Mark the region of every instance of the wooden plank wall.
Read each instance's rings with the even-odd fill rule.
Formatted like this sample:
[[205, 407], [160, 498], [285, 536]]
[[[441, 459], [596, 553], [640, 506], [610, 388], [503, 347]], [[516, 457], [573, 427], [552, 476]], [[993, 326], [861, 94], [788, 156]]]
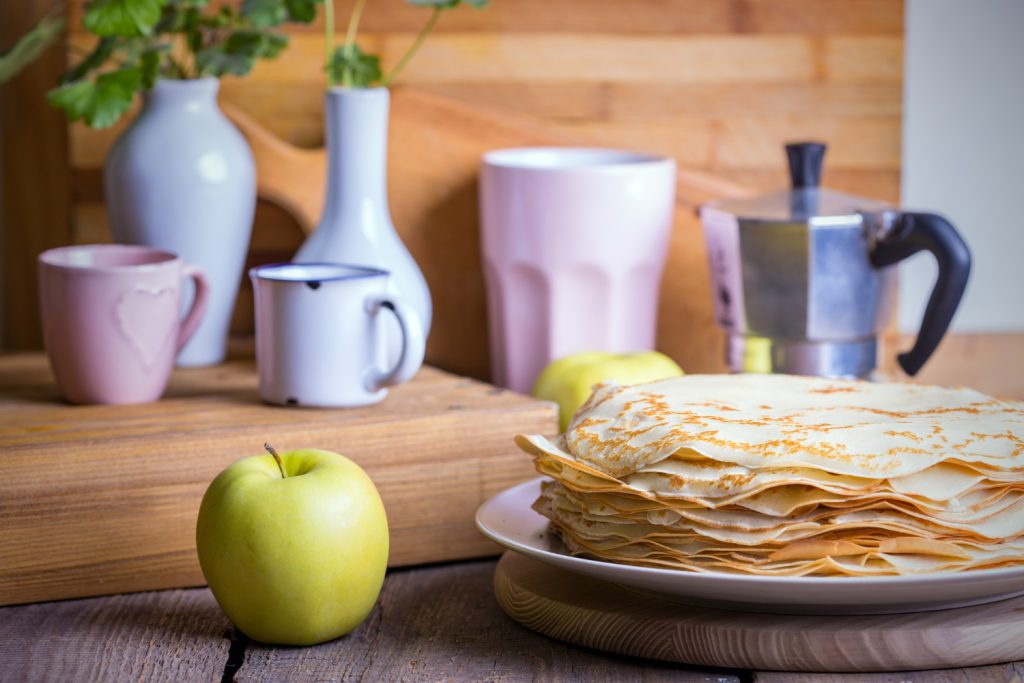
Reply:
[[[47, 249], [66, 244], [71, 230], [70, 178], [68, 164], [68, 134], [63, 114], [49, 107], [44, 96], [66, 69], [64, 49], [54, 44], [17, 77], [0, 86], [0, 348], [37, 348], [41, 340], [40, 317], [35, 295], [36, 255]], [[15, 3], [0, 3], [0, 50], [8, 48], [54, 5], [51, 0], [19, 0]]]
[[[601, 144], [665, 153], [692, 168], [706, 170], [757, 188], [772, 188], [786, 183], [781, 144], [797, 138], [818, 138], [830, 143], [825, 181], [832, 187], [895, 201], [899, 187], [903, 0], [510, 0], [494, 0], [491, 7], [481, 12], [465, 7], [446, 14], [400, 82], [447, 96], [532, 115]], [[322, 31], [316, 25], [294, 29], [290, 48], [276, 61], [262, 64], [247, 79], [224, 79], [221, 96], [286, 140], [308, 147], [322, 143]], [[109, 146], [124, 126], [98, 132], [76, 123], [69, 128], [69, 160], [73, 206], [69, 241], [84, 243], [109, 240], [99, 172]], [[425, 11], [398, 0], [371, 0], [363, 19], [361, 41], [365, 49], [380, 52], [385, 68], [395, 63], [427, 16]], [[296, 223], [281, 209], [261, 202], [252, 247], [255, 260], [288, 257], [303, 237]], [[92, 43], [79, 24], [85, 0], [68, 0], [71, 60]], [[39, 344], [34, 320], [25, 322], [18, 346]], [[342, 29], [353, 0], [334, 1]], [[235, 329], [244, 330], [248, 322], [242, 305]], [[47, 132], [19, 129], [18, 135], [46, 137]]]
[[[446, 14], [400, 82], [465, 100], [508, 108], [556, 122], [608, 144], [670, 154], [688, 166], [709, 170], [756, 187], [770, 188], [785, 182], [781, 143], [798, 138], [817, 138], [829, 142], [826, 182], [835, 187], [890, 200], [899, 198], [903, 0], [496, 0], [488, 10], [461, 9]], [[322, 143], [322, 33], [316, 25], [294, 30], [290, 47], [278, 60], [260, 65], [247, 79], [225, 79], [222, 96], [287, 140], [312, 147]], [[396, 62], [427, 14], [399, 0], [373, 0], [367, 4], [361, 40], [366, 49], [380, 51], [385, 68]], [[71, 127], [71, 166], [77, 171], [99, 167], [116, 131], [92, 131], [78, 124]], [[75, 209], [76, 240], [97, 240], [105, 228], [101, 207], [81, 202]], [[267, 217], [259, 238], [275, 246], [288, 238], [274, 235], [280, 216]], [[335, 0], [337, 16], [347, 17], [352, 0]], [[76, 28], [70, 41], [77, 46], [88, 40]], [[73, 0], [72, 20], [84, 0]]]

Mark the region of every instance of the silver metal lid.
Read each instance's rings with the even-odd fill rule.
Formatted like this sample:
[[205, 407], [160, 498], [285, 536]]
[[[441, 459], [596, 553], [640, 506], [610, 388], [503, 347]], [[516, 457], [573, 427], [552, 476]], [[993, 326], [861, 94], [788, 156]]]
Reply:
[[886, 210], [893, 207], [883, 202], [818, 187], [806, 187], [790, 190], [784, 190], [753, 197], [716, 200], [704, 205], [708, 208], [730, 213], [745, 221], [788, 222], [804, 222], [812, 218], [825, 217], [837, 219], [847, 218], [851, 221], [860, 221], [860, 214]]
[[792, 189], [749, 198], [725, 199], [707, 203], [706, 208], [731, 214], [744, 221], [787, 222], [807, 222], [813, 219], [820, 218], [816, 223], [839, 224], [856, 223], [861, 220], [860, 214], [883, 211], [891, 208], [888, 204], [874, 200], [825, 189], [819, 187], [825, 150], [825, 144], [814, 142], [789, 143], [785, 146], [789, 167]]

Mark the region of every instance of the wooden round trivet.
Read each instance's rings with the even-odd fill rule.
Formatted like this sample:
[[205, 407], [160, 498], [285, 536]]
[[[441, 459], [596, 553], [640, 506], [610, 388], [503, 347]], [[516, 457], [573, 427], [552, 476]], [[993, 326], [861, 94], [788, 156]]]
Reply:
[[911, 614], [856, 616], [811, 616], [747, 613], [713, 609], [654, 599], [608, 582], [577, 575], [508, 551], [501, 559], [495, 572], [495, 593], [502, 610], [522, 625], [551, 637], [579, 645], [622, 654], [698, 665], [763, 670], [833, 672], [896, 671], [974, 666], [1018, 660], [1024, 652], [1024, 597], [979, 606]]

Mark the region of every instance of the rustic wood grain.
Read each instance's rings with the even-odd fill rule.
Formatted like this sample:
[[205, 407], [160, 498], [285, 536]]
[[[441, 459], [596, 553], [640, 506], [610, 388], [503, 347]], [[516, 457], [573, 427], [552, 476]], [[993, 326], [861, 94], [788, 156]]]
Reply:
[[[514, 0], [506, 3], [495, 3], [482, 13], [469, 10], [448, 13], [438, 25], [436, 31], [571, 32], [585, 33], [613, 31], [638, 34], [799, 33], [823, 34], [900, 33], [903, 25], [902, 3], [891, 0], [844, 0], [840, 3], [815, 0], [635, 0], [628, 1], [604, 0], [588, 3], [586, 11], [580, 11], [579, 0]], [[408, 3], [374, 2], [368, 4], [361, 23], [369, 31], [417, 31], [425, 21], [426, 13]], [[344, 19], [350, 13], [354, 0], [335, 0], [336, 16]], [[85, 0], [70, 0], [72, 21], [78, 24]], [[313, 24], [294, 27], [295, 32], [317, 33], [323, 29], [319, 16]], [[229, 0], [212, 0], [211, 6], [226, 4]]]
[[[799, 28], [783, 33], [744, 33], [740, 20], [731, 34], [638, 35], [619, 30], [604, 33], [472, 30], [434, 35], [401, 82], [480, 103], [497, 105], [553, 120], [573, 120], [583, 123], [616, 122], [620, 117], [666, 123], [677, 119], [681, 129], [693, 124], [685, 116], [690, 115], [711, 131], [716, 147], [731, 140], [725, 119], [740, 117], [756, 131], [759, 144], [743, 156], [758, 167], [780, 164], [780, 142], [793, 137], [819, 137], [831, 144], [836, 152], [828, 162], [842, 168], [848, 158], [858, 167], [872, 168], [874, 156], [857, 156], [861, 150], [883, 155], [883, 170], [899, 157], [899, 117], [902, 71], [902, 38], [899, 31], [858, 34], [852, 21], [850, 31], [818, 36]], [[262, 64], [244, 81], [225, 79], [224, 97], [290, 142], [311, 146], [322, 142], [321, 105], [318, 94], [323, 88], [320, 35], [299, 32], [280, 59]], [[79, 127], [73, 131], [75, 158], [99, 164], [116, 132], [98, 132]], [[386, 65], [397, 59], [413, 35], [393, 28], [364, 35], [367, 49], [379, 49]], [[656, 146], [665, 135], [656, 126], [643, 140], [645, 146]], [[659, 4], [646, 0], [626, 10], [623, 2], [602, 3], [625, 15], [638, 6]], [[883, 115], [886, 120], [873, 125], [846, 119]], [[86, 43], [91, 39], [76, 32], [71, 40]], [[795, 117], [780, 131], [779, 117]], [[821, 16], [822, 12], [804, 12], [804, 16]], [[79, 151], [82, 147], [94, 150], [86, 156]], [[894, 0], [889, 9], [902, 7]]]
[[[899, 171], [830, 169], [826, 166], [823, 175], [823, 184], [830, 189], [888, 202], [895, 206], [899, 205]], [[790, 181], [788, 171], [781, 167], [774, 169], [731, 169], [727, 171], [729, 177], [744, 186], [767, 192], [787, 188]]]
[[[471, 80], [516, 79], [538, 82], [591, 82], [628, 81], [638, 83], [786, 83], [811, 81], [815, 74], [815, 41], [799, 35], [707, 36], [626, 36], [619, 34], [464, 34], [446, 33], [429, 41], [408, 68], [406, 79], [416, 83], [439, 83]], [[382, 64], [387, 66], [396, 62], [412, 39], [412, 35], [387, 33], [381, 36]], [[287, 80], [288, 76], [279, 63], [267, 67], [266, 77]], [[303, 68], [305, 49], [290, 52], [297, 68]], [[303, 45], [305, 36], [299, 36], [295, 42]]]
[[790, 672], [757, 672], [753, 678], [756, 683], [1021, 683], [1024, 679], [1024, 661], [1002, 665], [923, 671], [911, 671], [883, 674], [879, 673], [865, 674], [805, 674]]
[[[514, 0], [478, 12], [465, 7], [446, 14], [401, 83], [471, 103], [501, 108], [577, 128], [566, 133], [597, 144], [629, 146], [676, 156], [682, 164], [760, 190], [786, 185], [781, 144], [791, 138], [819, 137], [831, 144], [825, 182], [856, 194], [893, 200], [899, 197], [899, 118], [901, 113], [903, 0], [855, 0], [823, 3], [818, 0], [601, 0], [581, 9], [577, 0]], [[260, 65], [248, 78], [223, 78], [221, 101], [234, 106], [289, 143], [310, 148], [323, 144], [321, 34], [318, 22], [310, 27], [292, 27], [293, 45], [278, 60]], [[110, 145], [128, 121], [107, 131], [94, 131], [77, 124], [70, 127], [74, 236], [105, 237], [105, 214], [83, 204], [101, 200], [98, 171]], [[363, 48], [381, 52], [385, 65], [393, 64], [425, 20], [425, 11], [402, 2], [370, 2], [363, 20]], [[436, 168], [440, 181], [420, 176], [418, 182], [436, 183], [435, 202], [446, 216], [470, 196], [457, 163], [447, 179], [443, 161]], [[35, 117], [21, 98], [8, 105], [29, 113], [18, 132], [25, 140], [58, 140], [62, 133], [59, 116]], [[39, 341], [31, 286], [26, 297], [17, 298], [5, 319], [9, 329]], [[269, 242], [294, 241], [295, 221], [262, 205], [258, 219]], [[437, 153], [437, 143], [416, 127], [400, 152], [392, 143], [392, 156]], [[35, 258], [38, 237], [8, 237], [16, 242], [7, 261], [27, 265]], [[78, 49], [92, 43], [79, 24], [84, 0], [70, 0], [70, 42]], [[36, 184], [23, 193], [25, 204], [39, 207], [48, 201], [44, 185]], [[484, 377], [485, 359], [477, 357], [451, 367]], [[235, 318], [240, 332], [249, 318], [244, 294]], [[458, 306], [466, 302], [459, 291], [434, 291], [435, 301], [449, 295]], [[337, 0], [338, 17], [343, 22], [353, 0]], [[402, 201], [404, 187], [392, 182], [391, 201]], [[459, 320], [448, 335], [456, 339], [467, 330]], [[34, 79], [32, 86], [41, 92], [52, 84]], [[289, 249], [276, 249], [265, 256], [288, 256]], [[691, 332], [681, 324], [671, 335]], [[672, 337], [669, 347], [687, 344]], [[443, 193], [455, 187], [449, 203]]]
[[827, 38], [824, 42], [823, 76], [828, 80], [840, 83], [852, 83], [881, 82], [898, 83], [902, 81], [903, 61], [903, 49], [902, 36], [838, 36]]
[[898, 171], [900, 166], [900, 117], [847, 117], [839, 119], [826, 119], [812, 115], [806, 116], [773, 117], [764, 115], [722, 119], [712, 155], [714, 164], [718, 169], [780, 170], [783, 153], [778, 141], [804, 139], [832, 141], [826, 156], [826, 168], [832, 170]]
[[[577, 113], [562, 113], [552, 108], [552, 113], [546, 113], [541, 99], [516, 83], [477, 88], [476, 84], [462, 86], [462, 96], [475, 99], [492, 98], [504, 106], [554, 118], [601, 118], [601, 106], [605, 107], [603, 118], [614, 120], [645, 120], [679, 116], [696, 116], [712, 122], [722, 118], [764, 116], [769, 119], [785, 116], [816, 116], [832, 121], [841, 121], [848, 117], [882, 116], [899, 117], [902, 109], [900, 83], [871, 82], [865, 83], [838, 83], [826, 81], [816, 81], [810, 83], [746, 84], [742, 87], [719, 83], [681, 84], [611, 83], [586, 95], [598, 103]], [[452, 94], [459, 94], [459, 86], [428, 86], [434, 90], [445, 88]]]
[[205, 487], [221, 469], [243, 456], [258, 453], [268, 439], [281, 450], [315, 446], [341, 452], [362, 465], [377, 484], [389, 514], [392, 566], [494, 554], [495, 549], [473, 526], [474, 511], [488, 496], [532, 476], [532, 465], [511, 443], [517, 432], [552, 433], [558, 429], [555, 406], [425, 367], [411, 383], [394, 388], [382, 404], [366, 408], [342, 410], [280, 408], [261, 404], [257, 398], [255, 369], [251, 361], [237, 361], [213, 368], [176, 371], [164, 401], [130, 406], [70, 406], [62, 403], [41, 353], [0, 357], [0, 446], [4, 471], [0, 509], [0, 604], [203, 584], [194, 549], [195, 516]]
[[[393, 150], [418, 150], [415, 154], [390, 154], [391, 213], [399, 233], [423, 271], [434, 298], [434, 326], [427, 348], [427, 362], [461, 374], [487, 379], [489, 372], [485, 292], [479, 248], [478, 208], [476, 178], [482, 154], [489, 149], [529, 145], [582, 144], [600, 139], [582, 130], [573, 133], [536, 119], [466, 103], [403, 87], [394, 91], [389, 144]], [[697, 204], [716, 196], [741, 194], [747, 189], [687, 167], [678, 168], [679, 207], [661, 295], [659, 347], [692, 372], [724, 369], [721, 335], [714, 322], [702, 233], [692, 211]], [[300, 149], [276, 138], [248, 116], [229, 106], [226, 110], [251, 142], [257, 163], [260, 195], [288, 209], [308, 231], [315, 226], [324, 197], [325, 163], [323, 151]]]
[[[830, 142], [826, 169], [886, 171], [899, 168], [900, 84], [819, 83], [735, 86], [727, 84], [606, 83], [554, 82], [462, 81], [453, 83], [422, 83], [414, 87], [470, 103], [518, 112], [565, 125], [567, 130], [590, 126], [596, 143], [626, 144], [667, 154], [692, 167], [742, 170], [785, 169], [782, 141], [810, 137]], [[284, 84], [227, 80], [222, 85], [221, 101], [250, 117], [286, 142], [305, 147], [319, 147], [323, 141], [323, 90], [308, 82]], [[109, 129], [96, 130], [79, 123], [70, 125], [71, 163], [75, 169], [100, 168], [110, 146], [130, 122], [130, 116]], [[674, 138], [697, 132], [708, 150], [705, 154], [676, 153]], [[614, 137], [617, 128], [638, 130], [636, 138], [621, 140]], [[739, 133], [754, 144], [748, 149], [734, 150]], [[721, 148], [726, 158], [710, 153]], [[644, 135], [642, 125], [652, 126]]]
[[27, 605], [0, 609], [0, 681], [159, 681], [220, 680], [228, 656], [230, 641], [225, 637], [232, 628], [207, 589], [112, 596], [108, 598]]
[[389, 572], [378, 604], [366, 622], [354, 632], [338, 640], [308, 648], [268, 647], [239, 638], [206, 589], [179, 590], [0, 609], [0, 681], [219, 680], [229, 662], [236, 681], [511, 681], [664, 681], [738, 683], [738, 677], [726, 671], [704, 670], [621, 657], [566, 645], [525, 630], [500, 613], [492, 594], [493, 561], [485, 561]]
[[[476, 562], [429, 569], [390, 573], [378, 607], [367, 623], [343, 641], [315, 648], [286, 650], [250, 644], [238, 680], [268, 683], [294, 677], [307, 680], [324, 680], [343, 676], [367, 681], [406, 680], [498, 681], [503, 680], [574, 681], [650, 680], [669, 679], [684, 681], [706, 680], [707, 673], [684, 669], [675, 670], [655, 663], [623, 660], [614, 656], [571, 647], [530, 633], [502, 615], [492, 595], [493, 562]], [[736, 678], [727, 675], [720, 680], [732, 681]]]
[[[0, 348], [23, 349], [40, 347], [42, 339], [37, 300], [36, 256], [44, 250], [68, 243], [71, 229], [70, 173], [67, 162], [68, 137], [62, 114], [50, 108], [45, 99], [46, 92], [55, 85], [65, 66], [65, 53], [58, 41], [19, 75], [3, 85], [0, 100], [0, 265]], [[51, 0], [22, 0], [0, 3], [0, 50], [10, 46], [43, 16], [62, 3]]]
[[499, 604], [515, 620], [544, 634], [597, 649], [698, 665], [791, 671], [880, 671], [925, 669], [1002, 663], [1021, 657], [1024, 640], [1024, 598], [952, 610], [911, 614], [836, 617], [744, 613], [683, 605], [650, 598], [607, 582], [573, 574], [508, 551], [499, 562], [495, 577], [495, 591]]
[[1024, 663], [932, 671], [917, 671], [888, 674], [811, 674], [705, 669], [609, 654], [565, 644], [525, 629], [503, 615], [492, 595], [494, 561], [476, 561], [442, 566], [390, 571], [377, 606], [367, 621], [349, 636], [312, 648], [273, 648], [250, 642], [237, 634], [206, 589], [179, 590], [0, 608], [0, 681], [219, 680], [228, 669], [237, 681], [387, 680], [422, 681], [450, 680], [541, 681], [680, 681], [784, 683], [1006, 683], [1024, 680]]

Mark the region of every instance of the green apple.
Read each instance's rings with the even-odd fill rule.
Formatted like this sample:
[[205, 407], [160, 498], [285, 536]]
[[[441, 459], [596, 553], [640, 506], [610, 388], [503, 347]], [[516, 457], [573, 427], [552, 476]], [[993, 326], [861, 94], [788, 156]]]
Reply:
[[548, 364], [540, 374], [533, 388], [533, 396], [558, 403], [560, 415], [560, 428], [564, 432], [574, 414], [590, 395], [595, 384], [611, 381], [626, 385], [648, 382], [682, 375], [683, 371], [671, 358], [657, 351], [646, 351], [634, 353], [618, 354], [602, 352], [582, 352], [563, 357]]
[[325, 450], [305, 449], [277, 454], [268, 446], [271, 454], [244, 458], [229, 466], [215, 478], [203, 496], [195, 532], [200, 565], [214, 596], [230, 620], [251, 639], [271, 644], [309, 645], [330, 640], [352, 631], [368, 616], [378, 597], [383, 583], [389, 550], [389, 534], [384, 506], [372, 481], [358, 465], [342, 455]]

